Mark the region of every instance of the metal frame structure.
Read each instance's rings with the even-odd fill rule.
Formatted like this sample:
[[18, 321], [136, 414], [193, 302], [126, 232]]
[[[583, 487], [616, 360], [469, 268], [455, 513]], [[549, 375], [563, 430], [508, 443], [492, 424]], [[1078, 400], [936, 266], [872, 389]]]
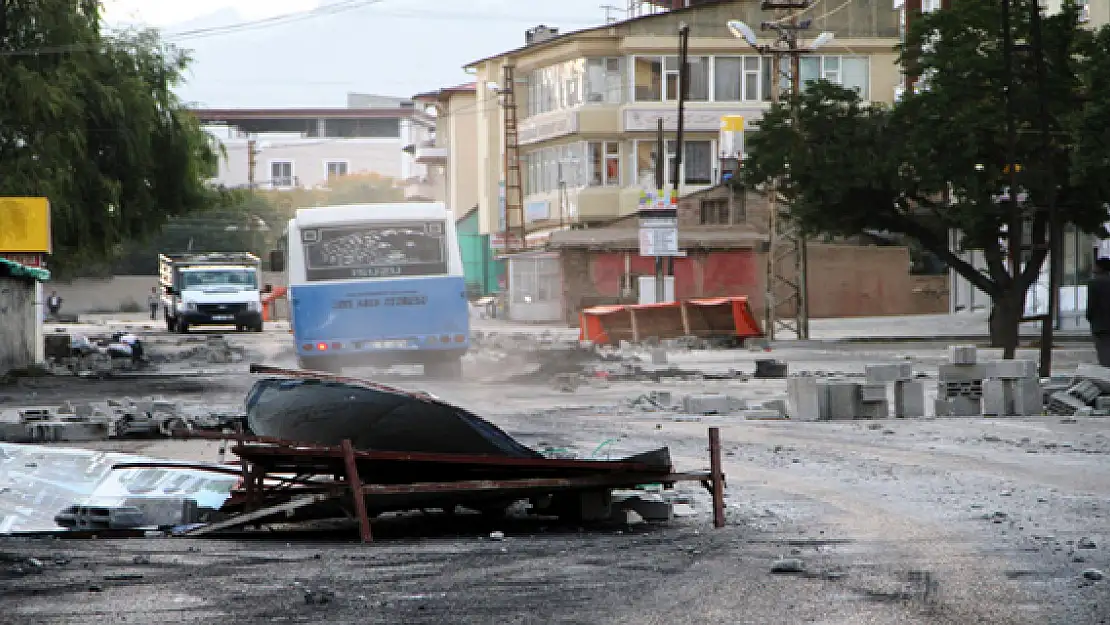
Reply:
[[[447, 505], [468, 501], [501, 500], [560, 493], [580, 493], [634, 488], [645, 483], [659, 483], [670, 489], [679, 481], [700, 481], [713, 497], [715, 528], [725, 525], [724, 500], [725, 476], [722, 469], [719, 428], [709, 428], [710, 471], [678, 473], [638, 461], [613, 461], [516, 458], [410, 452], [355, 451], [348, 440], [335, 447], [245, 435], [182, 430], [174, 433], [181, 438], [228, 439], [237, 441], [232, 450], [240, 459], [240, 469], [192, 463], [132, 462], [114, 465], [113, 469], [167, 467], [242, 474], [242, 486], [223, 507], [234, 511], [230, 518], [191, 530], [184, 536], [200, 536], [258, 523], [278, 516], [287, 522], [299, 514], [311, 519], [313, 508], [346, 509], [348, 503], [353, 504], [353, 515], [359, 522], [361, 541], [372, 542], [370, 513]], [[458, 476], [458, 480], [445, 481], [409, 480], [422, 475], [442, 474], [445, 469]]]

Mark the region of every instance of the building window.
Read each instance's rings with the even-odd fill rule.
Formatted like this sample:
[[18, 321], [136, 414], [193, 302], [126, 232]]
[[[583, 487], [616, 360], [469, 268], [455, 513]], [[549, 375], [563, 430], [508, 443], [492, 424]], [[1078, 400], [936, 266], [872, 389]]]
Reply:
[[[634, 61], [634, 70], [633, 75], [635, 100], [643, 102], [677, 101], [679, 92], [679, 59], [676, 55], [664, 57], [636, 57]], [[688, 97], [690, 101], [709, 101], [710, 67], [710, 57], [688, 57], [690, 83]]]
[[801, 58], [801, 82], [806, 83], [824, 80], [854, 90], [866, 101], [869, 97], [869, 61], [867, 57], [841, 56], [810, 56]]
[[754, 102], [760, 101], [763, 81], [762, 58], [753, 56], [743, 57], [722, 57], [714, 58], [714, 100], [721, 102], [737, 102], [741, 101]]
[[585, 90], [586, 94], [585, 103], [620, 103], [622, 99], [622, 59], [618, 57], [586, 58]]
[[[685, 147], [682, 168], [682, 185], [712, 185], [715, 175], [714, 160], [714, 141], [684, 141]], [[642, 186], [655, 187], [655, 141], [645, 140], [636, 142], [635, 147], [636, 162], [634, 171], [637, 183]], [[673, 186], [673, 177], [676, 143], [672, 140], [667, 142], [667, 166], [664, 172], [664, 187]]]
[[640, 102], [657, 102], [663, 100], [663, 63], [661, 57], [635, 57], [633, 74], [634, 86], [634, 100]]
[[348, 161], [329, 161], [325, 163], [326, 171], [326, 178], [329, 182], [334, 179], [348, 175], [349, 165]]
[[716, 198], [714, 199], [703, 199], [700, 203], [700, 225], [731, 225], [731, 219], [728, 199], [724, 198]]
[[588, 146], [589, 173], [588, 184], [592, 186], [620, 186], [620, 146], [618, 142], [590, 142]]
[[921, 13], [928, 13], [941, 10], [941, 0], [921, 0]]
[[272, 187], [281, 188], [288, 188], [294, 186], [293, 161], [270, 161], [270, 182]]

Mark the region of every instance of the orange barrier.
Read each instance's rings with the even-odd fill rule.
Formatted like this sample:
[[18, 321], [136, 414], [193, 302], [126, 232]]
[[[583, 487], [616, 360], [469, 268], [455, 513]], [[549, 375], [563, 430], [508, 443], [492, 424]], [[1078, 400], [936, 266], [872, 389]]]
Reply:
[[580, 340], [589, 340], [596, 344], [615, 344], [622, 340], [636, 342], [649, 337], [663, 339], [683, 336], [752, 338], [763, 336], [763, 331], [753, 314], [747, 297], [718, 297], [659, 304], [600, 306], [582, 310], [580, 314]]
[[275, 300], [286, 297], [287, 293], [287, 287], [281, 286], [276, 286], [271, 292], [263, 294], [261, 298], [263, 321], [267, 322], [273, 320], [273, 305]]

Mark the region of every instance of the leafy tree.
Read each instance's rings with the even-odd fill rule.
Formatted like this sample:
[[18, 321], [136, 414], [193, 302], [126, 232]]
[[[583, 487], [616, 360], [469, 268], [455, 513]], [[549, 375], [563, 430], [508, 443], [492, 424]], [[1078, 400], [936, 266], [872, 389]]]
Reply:
[[172, 93], [189, 61], [186, 54], [162, 43], [156, 33], [147, 30], [110, 34], [102, 32], [97, 0], [0, 0], [0, 151], [0, 195], [46, 196], [51, 202], [54, 252], [51, 258], [52, 268], [64, 275], [76, 268], [112, 258], [123, 242], [157, 233], [168, 219], [212, 206], [215, 192], [205, 183], [216, 161], [212, 142]]
[[226, 252], [251, 251], [266, 260], [268, 250], [274, 249], [289, 220], [297, 208], [341, 204], [404, 201], [403, 192], [392, 179], [374, 174], [361, 174], [341, 177], [321, 188], [250, 192], [245, 189], [221, 190], [214, 207], [210, 210], [171, 219], [156, 236], [143, 238], [126, 245], [116, 261], [97, 272], [106, 275], [154, 275], [157, 271], [157, 254], [165, 252], [200, 251]]
[[[1110, 129], [1105, 122], [1110, 112], [1110, 28], [1093, 33], [1078, 27], [1075, 7], [1068, 5], [1061, 14], [1042, 18], [1039, 40], [1031, 30], [1034, 0], [1013, 0], [1010, 29], [1015, 51], [1012, 67], [1015, 169], [1021, 202], [1004, 199], [1010, 183], [1003, 20], [998, 1], [965, 0], [916, 20], [901, 50], [901, 63], [925, 78], [927, 84], [892, 107], [863, 103], [856, 93], [825, 82], [813, 84], [791, 101], [770, 110], [748, 142], [749, 156], [744, 165], [743, 185], [766, 185], [776, 179], [798, 226], [812, 234], [852, 235], [868, 228], [905, 233], [992, 298], [991, 341], [1013, 357], [1026, 293], [1044, 265], [1049, 225], [1045, 207], [1055, 201], [1063, 220], [1087, 232], [1100, 232], [1110, 194]], [[984, 274], [949, 250], [949, 231], [959, 231], [961, 248], [983, 250], [988, 268]], [[1009, 235], [1022, 246], [1023, 268], [1014, 276], [1007, 267]], [[1043, 45], [1043, 80], [1038, 79], [1037, 44]]]

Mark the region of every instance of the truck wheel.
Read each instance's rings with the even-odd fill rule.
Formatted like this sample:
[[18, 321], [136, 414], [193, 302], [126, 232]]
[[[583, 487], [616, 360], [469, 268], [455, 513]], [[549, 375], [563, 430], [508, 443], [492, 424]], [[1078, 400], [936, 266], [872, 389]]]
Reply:
[[260, 333], [264, 331], [264, 323], [262, 322], [257, 323], [259, 324], [254, 325], [250, 330], [256, 333]]
[[176, 325], [177, 332], [181, 334], [188, 334], [189, 330], [189, 324], [183, 320], [179, 320]]

